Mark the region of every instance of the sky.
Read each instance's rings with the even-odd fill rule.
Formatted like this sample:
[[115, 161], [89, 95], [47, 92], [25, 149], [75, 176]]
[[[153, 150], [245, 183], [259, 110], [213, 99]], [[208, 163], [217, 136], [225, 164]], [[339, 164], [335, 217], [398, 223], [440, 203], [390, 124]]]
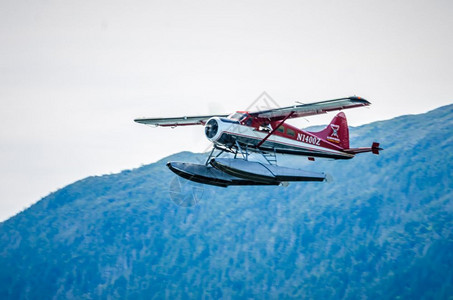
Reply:
[[[358, 95], [370, 101], [373, 106], [346, 111], [349, 124], [355, 126], [402, 115], [422, 113], [453, 102], [453, 17], [453, 1], [332, 1], [131, 1], [1, 0], [0, 8], [0, 221], [4, 220], [60, 188], [88, 176], [114, 173], [154, 162], [170, 154], [186, 150], [197, 152], [205, 151], [209, 146], [202, 127], [152, 128], [134, 123], [133, 118], [227, 113], [245, 109], [265, 91], [280, 106]], [[328, 123], [333, 115], [290, 121], [301, 127]]]

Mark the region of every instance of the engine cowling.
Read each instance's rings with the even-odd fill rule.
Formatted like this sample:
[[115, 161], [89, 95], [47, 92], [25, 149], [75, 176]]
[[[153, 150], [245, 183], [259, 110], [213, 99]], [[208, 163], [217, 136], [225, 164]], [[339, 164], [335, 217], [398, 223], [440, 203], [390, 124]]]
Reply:
[[218, 120], [215, 119], [217, 118], [210, 118], [205, 125], [205, 134], [208, 139], [211, 140], [215, 139], [216, 136], [219, 131], [219, 125]]
[[239, 125], [239, 121], [227, 119], [225, 118], [213, 117], [206, 122], [205, 127], [205, 134], [209, 141], [216, 143], [216, 144], [227, 145], [234, 143], [234, 139], [228, 134], [223, 133], [233, 130], [232, 126], [236, 126]]

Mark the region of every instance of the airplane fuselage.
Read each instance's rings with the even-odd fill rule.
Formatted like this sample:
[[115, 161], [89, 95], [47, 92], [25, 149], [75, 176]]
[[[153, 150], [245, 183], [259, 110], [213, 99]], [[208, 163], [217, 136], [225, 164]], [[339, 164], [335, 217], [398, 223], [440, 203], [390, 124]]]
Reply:
[[[266, 121], [253, 119], [231, 120], [233, 119], [213, 117], [206, 124], [205, 134], [209, 140], [218, 146], [228, 148], [237, 148], [237, 143], [241, 147], [250, 151], [263, 151], [312, 157], [323, 157], [337, 159], [349, 159], [355, 156], [353, 154], [344, 152], [341, 147], [332, 142], [323, 139], [310, 132], [302, 130], [288, 124], [284, 123], [280, 125], [279, 121], [267, 123], [268, 126], [260, 126]], [[271, 131], [276, 128], [270, 136]]]

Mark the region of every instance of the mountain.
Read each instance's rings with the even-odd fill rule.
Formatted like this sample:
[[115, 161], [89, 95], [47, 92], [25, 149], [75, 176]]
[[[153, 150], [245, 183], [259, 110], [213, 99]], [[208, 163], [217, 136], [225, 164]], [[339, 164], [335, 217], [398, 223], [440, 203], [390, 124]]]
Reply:
[[[165, 165], [168, 160], [193, 161], [202, 160], [206, 155], [183, 152], [165, 158], [153, 164], [111, 175], [89, 177], [74, 183], [44, 198], [28, 209], [0, 224], [0, 299], [232, 299], [453, 299], [453, 104], [424, 114], [403, 116], [350, 129], [351, 147], [366, 146], [377, 140], [385, 150], [380, 155], [364, 154], [347, 161], [318, 161], [307, 164], [306, 168], [330, 173], [334, 180], [330, 183], [293, 183], [286, 188], [273, 186], [217, 188], [194, 185], [195, 194], [202, 196], [199, 204], [189, 207], [177, 205], [178, 182]], [[184, 186], [182, 191], [189, 192], [191, 187]]]

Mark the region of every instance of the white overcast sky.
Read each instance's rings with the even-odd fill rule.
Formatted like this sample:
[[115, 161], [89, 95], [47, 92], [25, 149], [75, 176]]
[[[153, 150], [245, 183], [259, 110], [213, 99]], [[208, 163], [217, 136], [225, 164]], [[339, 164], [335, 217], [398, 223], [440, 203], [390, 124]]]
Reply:
[[[453, 1], [213, 1], [44, 1], [0, 0], [0, 222], [55, 190], [84, 177], [104, 174], [137, 167], [181, 150], [204, 151], [209, 144], [203, 134], [202, 127], [186, 128], [151, 128], [132, 122], [135, 117], [169, 116], [223, 113], [244, 109], [265, 90], [281, 106], [292, 105], [294, 101], [309, 102], [353, 95], [363, 96], [374, 104], [370, 107], [346, 112], [350, 124], [358, 125], [410, 113], [422, 113], [453, 101]], [[298, 124], [304, 126], [327, 122], [333, 115], [323, 118], [314, 118], [311, 123], [301, 119]]]

